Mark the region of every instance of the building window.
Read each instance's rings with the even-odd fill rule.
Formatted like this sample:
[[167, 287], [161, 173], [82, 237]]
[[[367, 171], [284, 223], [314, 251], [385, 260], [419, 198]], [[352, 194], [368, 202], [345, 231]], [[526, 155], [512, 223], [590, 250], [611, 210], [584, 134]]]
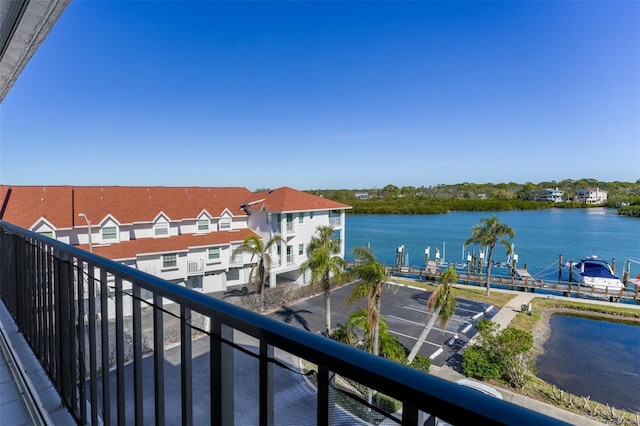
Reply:
[[53, 231], [41, 231], [43, 232], [38, 232], [38, 234], [51, 238], [53, 238]]
[[299, 212], [298, 215], [298, 223], [302, 224], [303, 222], [304, 224], [304, 214], [303, 212]]
[[287, 246], [286, 249], [287, 260], [287, 264], [289, 265], [294, 263], [293, 246]]
[[222, 229], [230, 229], [231, 227], [231, 219], [227, 217], [228, 218], [221, 218], [219, 221], [219, 228]]
[[102, 230], [102, 239], [105, 240], [117, 240], [117, 227], [103, 227]]
[[309, 216], [310, 220], [313, 220], [314, 216], [314, 212], [312, 210], [310, 213], [309, 211]]
[[239, 269], [235, 268], [233, 268], [226, 272], [226, 277], [227, 281], [237, 281], [241, 278], [240, 277]]
[[209, 219], [207, 218], [202, 218], [204, 219], [199, 219], [197, 222], [197, 231], [201, 232], [208, 231], [209, 229]]
[[299, 244], [298, 250], [298, 254], [299, 256], [303, 256], [304, 254], [304, 244]]
[[159, 222], [155, 224], [154, 229], [154, 235], [157, 236], [167, 236], [169, 233], [169, 226], [168, 222]]
[[212, 248], [208, 248], [207, 252], [207, 256], [209, 263], [219, 263], [220, 261], [220, 248], [218, 247], [214, 247]]
[[163, 265], [163, 269], [177, 268], [177, 254], [173, 253], [175, 254], [166, 254], [162, 256]]

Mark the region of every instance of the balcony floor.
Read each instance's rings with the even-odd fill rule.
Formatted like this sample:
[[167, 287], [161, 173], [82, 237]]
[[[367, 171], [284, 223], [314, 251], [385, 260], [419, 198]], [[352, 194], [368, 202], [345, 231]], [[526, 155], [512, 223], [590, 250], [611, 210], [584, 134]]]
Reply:
[[[0, 325], [10, 347], [18, 359], [20, 364], [33, 388], [39, 403], [46, 411], [50, 424], [61, 425], [73, 425], [77, 424], [67, 409], [63, 406], [59, 395], [20, 332], [2, 301], [0, 301]], [[22, 395], [7, 358], [3, 350], [0, 350], [0, 412], [4, 419], [11, 419], [11, 425], [30, 425], [34, 424], [30, 416]]]

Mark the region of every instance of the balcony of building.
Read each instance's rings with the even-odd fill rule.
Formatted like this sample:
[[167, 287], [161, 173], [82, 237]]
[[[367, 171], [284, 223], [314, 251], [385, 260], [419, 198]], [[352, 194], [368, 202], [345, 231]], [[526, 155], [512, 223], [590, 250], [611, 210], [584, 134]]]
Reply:
[[[428, 413], [452, 424], [562, 424], [557, 420], [501, 400], [495, 399], [455, 384], [243, 309], [45, 237], [0, 221], [0, 295], [8, 317], [29, 346], [29, 352], [50, 379], [56, 396], [77, 424], [210, 424], [214, 425], [355, 424], [422, 424]], [[365, 394], [353, 391], [353, 384], [380, 392], [399, 401], [399, 410], [392, 414], [368, 402]], [[53, 420], [54, 424], [64, 424], [64, 420]]]

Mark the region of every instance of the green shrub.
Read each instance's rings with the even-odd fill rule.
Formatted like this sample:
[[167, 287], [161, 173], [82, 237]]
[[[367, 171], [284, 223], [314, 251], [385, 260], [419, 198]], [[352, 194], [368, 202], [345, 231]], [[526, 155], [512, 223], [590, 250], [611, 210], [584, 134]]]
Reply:
[[465, 375], [482, 380], [497, 379], [501, 378], [504, 373], [504, 369], [503, 365], [496, 357], [483, 347], [478, 345], [472, 345], [463, 352], [462, 367]]
[[410, 366], [418, 370], [428, 373], [430, 368], [431, 362], [431, 361], [428, 357], [418, 353], [414, 359]]
[[388, 412], [393, 413], [397, 412], [401, 409], [402, 403], [395, 399], [381, 393], [376, 393], [373, 398], [373, 403], [380, 408]]

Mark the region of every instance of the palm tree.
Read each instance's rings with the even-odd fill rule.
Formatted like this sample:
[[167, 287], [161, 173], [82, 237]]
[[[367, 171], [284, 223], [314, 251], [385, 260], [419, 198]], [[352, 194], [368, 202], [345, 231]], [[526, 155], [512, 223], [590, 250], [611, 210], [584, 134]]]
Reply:
[[350, 346], [355, 346], [358, 342], [358, 337], [356, 333], [355, 326], [356, 326], [350, 317], [348, 321], [342, 324], [338, 324], [336, 328], [331, 331], [330, 338]]
[[[336, 329], [332, 333], [332, 338], [352, 346], [363, 346], [368, 352], [372, 352], [372, 345], [368, 311], [364, 308], [360, 308], [352, 312], [345, 324]], [[388, 330], [388, 326], [384, 316], [380, 316], [379, 321], [379, 355], [386, 358], [401, 363], [405, 360], [405, 348], [400, 343], [395, 336], [391, 335]], [[363, 340], [357, 335], [361, 329], [364, 333]]]
[[457, 273], [453, 267], [445, 271], [440, 278], [440, 284], [434, 289], [427, 302], [427, 307], [429, 311], [434, 311], [426, 323], [424, 328], [407, 358], [408, 364], [411, 364], [424, 343], [436, 320], [439, 319], [441, 329], [444, 330], [448, 322], [455, 312], [456, 304], [454, 294], [454, 290], [451, 284], [457, 282]]
[[510, 244], [504, 237], [514, 238], [515, 234], [513, 229], [505, 224], [501, 224], [495, 215], [490, 218], [482, 218], [481, 223], [474, 226], [471, 232], [472, 236], [463, 244], [466, 246], [471, 243], [478, 243], [482, 248], [489, 247], [487, 259], [486, 282], [486, 295], [490, 296], [490, 283], [491, 263], [493, 250], [497, 242], [503, 244], [507, 249], [509, 255], [512, 249]]
[[257, 262], [252, 267], [249, 278], [249, 283], [254, 285], [256, 292], [260, 294], [260, 309], [264, 310], [264, 287], [269, 275], [272, 260], [270, 255], [271, 247], [278, 242], [281, 241], [281, 237], [277, 236], [272, 237], [265, 245], [262, 239], [255, 235], [250, 235], [233, 251], [232, 256], [242, 253], [247, 253], [251, 254], [251, 262], [257, 257]]
[[367, 317], [369, 336], [371, 343], [371, 352], [375, 355], [379, 355], [379, 323], [381, 304], [381, 298], [384, 282], [389, 278], [389, 274], [384, 265], [378, 261], [372, 253], [369, 247], [358, 247], [354, 248], [355, 265], [349, 272], [349, 276], [355, 277], [360, 281], [354, 288], [352, 292], [346, 300], [347, 305], [365, 297], [367, 298]]
[[334, 238], [334, 230], [332, 226], [319, 226], [316, 230], [316, 235], [313, 236], [307, 247], [308, 259], [300, 266], [300, 270], [305, 271], [310, 268], [311, 274], [311, 286], [321, 282], [323, 287], [325, 300], [325, 333], [329, 335], [331, 328], [330, 293], [331, 289], [330, 283], [330, 279], [333, 275], [340, 283], [342, 276], [345, 264], [344, 260], [339, 255], [341, 251], [341, 242], [339, 238]]

